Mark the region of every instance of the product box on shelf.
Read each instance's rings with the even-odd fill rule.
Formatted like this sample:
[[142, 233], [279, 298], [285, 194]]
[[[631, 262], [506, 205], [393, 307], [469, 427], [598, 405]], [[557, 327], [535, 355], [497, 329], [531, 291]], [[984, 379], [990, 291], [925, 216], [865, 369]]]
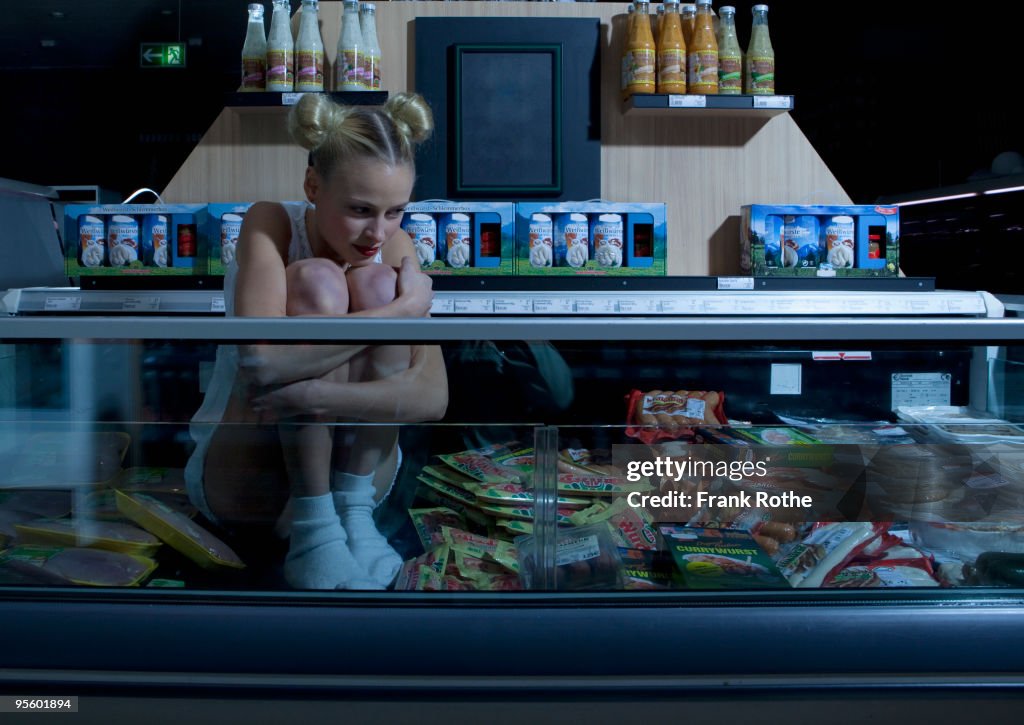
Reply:
[[204, 249], [207, 256], [208, 274], [224, 276], [226, 268], [234, 258], [237, 243], [244, 215], [254, 202], [239, 202], [237, 203], [210, 203], [207, 207], [207, 212], [201, 235]]
[[71, 204], [64, 208], [65, 265], [68, 277], [97, 276], [162, 276], [206, 274], [206, 260], [200, 249], [199, 230], [205, 222], [206, 204], [104, 205], [85, 205]]
[[428, 274], [443, 275], [511, 275], [514, 271], [513, 253], [515, 216], [513, 202], [485, 202], [430, 200], [411, 203], [406, 206], [401, 226], [412, 239], [422, 270]]
[[516, 205], [516, 273], [522, 275], [569, 275], [654, 276], [666, 274], [666, 240], [665, 203], [587, 201], [549, 203], [521, 202]]
[[741, 272], [755, 276], [866, 277], [897, 276], [899, 268], [899, 207], [867, 205], [754, 205], [742, 206], [740, 238], [741, 248]]

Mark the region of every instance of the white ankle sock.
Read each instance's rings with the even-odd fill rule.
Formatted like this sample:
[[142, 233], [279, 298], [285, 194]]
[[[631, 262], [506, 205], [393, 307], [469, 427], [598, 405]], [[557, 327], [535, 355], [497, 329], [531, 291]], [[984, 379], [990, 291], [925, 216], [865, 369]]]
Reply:
[[374, 498], [375, 490], [373, 485], [374, 473], [359, 475], [341, 472], [335, 472], [332, 482], [332, 493], [336, 510], [348, 537], [348, 546], [357, 562], [365, 569], [373, 580], [386, 587], [394, 580], [403, 562], [399, 554], [388, 544], [387, 540], [377, 529], [372, 516], [376, 503]]
[[346, 545], [346, 534], [335, 511], [331, 495], [312, 496], [292, 498], [292, 518], [289, 549], [284, 566], [285, 577], [290, 586], [299, 589], [382, 589], [356, 560]]

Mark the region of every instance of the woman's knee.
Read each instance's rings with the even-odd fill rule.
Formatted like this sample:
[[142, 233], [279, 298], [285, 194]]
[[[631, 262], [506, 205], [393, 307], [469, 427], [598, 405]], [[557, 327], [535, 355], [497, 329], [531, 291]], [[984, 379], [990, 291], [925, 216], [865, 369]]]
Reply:
[[396, 296], [397, 273], [393, 268], [385, 264], [374, 264], [363, 267], [350, 269], [347, 278], [351, 312], [379, 308], [393, 301]]
[[337, 264], [325, 259], [311, 258], [292, 263], [286, 268], [287, 290], [287, 301], [286, 312], [289, 316], [314, 314], [329, 315], [341, 315], [349, 312], [349, 293], [344, 272]]

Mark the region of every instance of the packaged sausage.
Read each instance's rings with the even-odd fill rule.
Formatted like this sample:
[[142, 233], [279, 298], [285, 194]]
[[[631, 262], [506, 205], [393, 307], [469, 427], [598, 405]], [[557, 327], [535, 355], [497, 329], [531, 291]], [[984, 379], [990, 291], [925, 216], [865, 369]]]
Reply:
[[400, 591], [415, 591], [420, 580], [420, 572], [424, 569], [430, 569], [439, 577], [443, 575], [447, 567], [450, 552], [450, 548], [446, 545], [442, 545], [426, 552], [418, 557], [405, 561], [398, 574], [394, 588]]
[[93, 548], [139, 555], [148, 557], [156, 553], [162, 542], [149, 532], [127, 523], [61, 519], [59, 520], [40, 520], [16, 525], [20, 543]]
[[634, 389], [627, 396], [627, 435], [647, 443], [693, 436], [695, 426], [725, 424], [729, 422], [724, 410], [724, 392], [679, 390], [660, 390], [642, 391]]
[[428, 465], [423, 467], [422, 472], [424, 474], [451, 485], [462, 489], [474, 495], [479, 487], [479, 481], [447, 466], [439, 466]]
[[[438, 457], [449, 466], [474, 479], [485, 483], [522, 482], [528, 480], [528, 474], [522, 465], [522, 456], [530, 454], [517, 443], [499, 444], [452, 454], [443, 454]], [[501, 460], [508, 461], [510, 465], [502, 465]]]
[[[586, 526], [561, 528], [556, 532], [554, 586], [558, 590], [620, 589], [622, 585], [622, 563], [606, 523]], [[538, 588], [544, 580], [539, 571], [541, 564], [536, 547], [536, 535], [516, 538], [516, 548], [519, 553], [520, 575], [524, 589]]]
[[507, 542], [482, 537], [463, 530], [442, 526], [442, 534], [447, 544], [451, 547], [452, 551], [458, 551], [479, 558], [496, 562], [514, 573], [518, 573], [519, 567], [516, 548]]
[[673, 588], [675, 581], [674, 567], [671, 558], [666, 552], [625, 548], [619, 547], [619, 553], [623, 567], [623, 587], [628, 590], [664, 590]]
[[[486, 526], [491, 518], [477, 509], [475, 497], [468, 503], [445, 494], [452, 489], [461, 490], [439, 481], [435, 482], [442, 488], [436, 488], [426, 481], [426, 477], [418, 476], [418, 480], [425, 484], [416, 489], [416, 499], [436, 506], [445, 507], [455, 511], [465, 518], [468, 524], [479, 526]], [[461, 495], [466, 495], [463, 491]]]
[[842, 569], [871, 541], [885, 531], [885, 525], [865, 522], [825, 523], [815, 527], [807, 537], [787, 550], [778, 561], [778, 566], [793, 587], [816, 588], [821, 586], [831, 574]]
[[[522, 484], [506, 483], [497, 483], [495, 484], [480, 484], [476, 497], [481, 503], [511, 505], [527, 505], [532, 506], [534, 501], [534, 495], [532, 491], [526, 488]], [[556, 505], [560, 508], [574, 509], [586, 507], [589, 503], [588, 499], [558, 496]]]
[[644, 493], [654, 490], [654, 486], [646, 479], [638, 482], [629, 482], [624, 477], [612, 476], [581, 476], [571, 473], [559, 473], [557, 477], [557, 489], [559, 494], [567, 494], [571, 496], [613, 496], [618, 495], [625, 496], [632, 492]]
[[465, 528], [465, 519], [455, 511], [446, 507], [437, 507], [426, 509], [409, 509], [409, 513], [424, 550], [429, 551], [446, 543], [442, 534], [442, 527], [447, 526], [458, 528]]
[[646, 510], [630, 506], [626, 498], [618, 498], [609, 507], [591, 507], [571, 517], [572, 522], [578, 525], [594, 524], [605, 522], [609, 525], [616, 543], [620, 548], [657, 550], [658, 538], [652, 521]]
[[156, 567], [156, 561], [136, 555], [95, 549], [30, 546], [19, 546], [0, 554], [0, 558], [31, 563], [76, 584], [92, 586], [108, 586], [119, 587], [138, 586]]
[[152, 497], [145, 494], [117, 491], [117, 506], [124, 516], [133, 521], [203, 568], [212, 569], [240, 569], [246, 566], [233, 550], [221, 540], [195, 523], [186, 516], [174, 510]]
[[847, 566], [827, 579], [823, 585], [827, 588], [880, 588], [903, 587], [936, 587], [940, 585], [930, 571], [910, 563], [889, 562], [882, 561], [873, 563]]
[[713, 589], [788, 588], [788, 583], [771, 559], [757, 543], [749, 532], [735, 529], [701, 528], [675, 524], [660, 524], [658, 529], [674, 559], [687, 589]]

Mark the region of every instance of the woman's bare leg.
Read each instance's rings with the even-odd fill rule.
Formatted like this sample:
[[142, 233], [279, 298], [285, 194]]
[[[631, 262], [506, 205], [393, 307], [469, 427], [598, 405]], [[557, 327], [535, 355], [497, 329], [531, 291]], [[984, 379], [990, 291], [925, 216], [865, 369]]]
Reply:
[[[330, 492], [334, 421], [313, 417], [304, 417], [280, 424], [279, 429], [290, 486], [290, 542], [285, 564], [285, 579], [295, 588], [380, 588], [353, 556], [347, 545], [348, 538], [339, 518]], [[348, 311], [349, 301], [347, 284], [341, 268], [326, 260], [310, 259], [290, 264], [287, 269], [288, 294], [286, 311], [291, 316], [310, 314], [341, 315]], [[331, 374], [347, 377], [347, 371], [340, 368]]]
[[[401, 558], [378, 531], [373, 520], [373, 511], [379, 499], [386, 494], [394, 478], [397, 447], [398, 427], [393, 425], [361, 424], [338, 429], [335, 436], [332, 483], [336, 508], [349, 537], [349, 547], [356, 559], [365, 567], [372, 578], [383, 585], [389, 584], [402, 566]], [[393, 268], [383, 265], [373, 265], [352, 270], [347, 274], [351, 312], [384, 306], [395, 298], [397, 275]], [[409, 367], [411, 351], [408, 345], [376, 345], [351, 361], [348, 380], [358, 382], [384, 379]]]

